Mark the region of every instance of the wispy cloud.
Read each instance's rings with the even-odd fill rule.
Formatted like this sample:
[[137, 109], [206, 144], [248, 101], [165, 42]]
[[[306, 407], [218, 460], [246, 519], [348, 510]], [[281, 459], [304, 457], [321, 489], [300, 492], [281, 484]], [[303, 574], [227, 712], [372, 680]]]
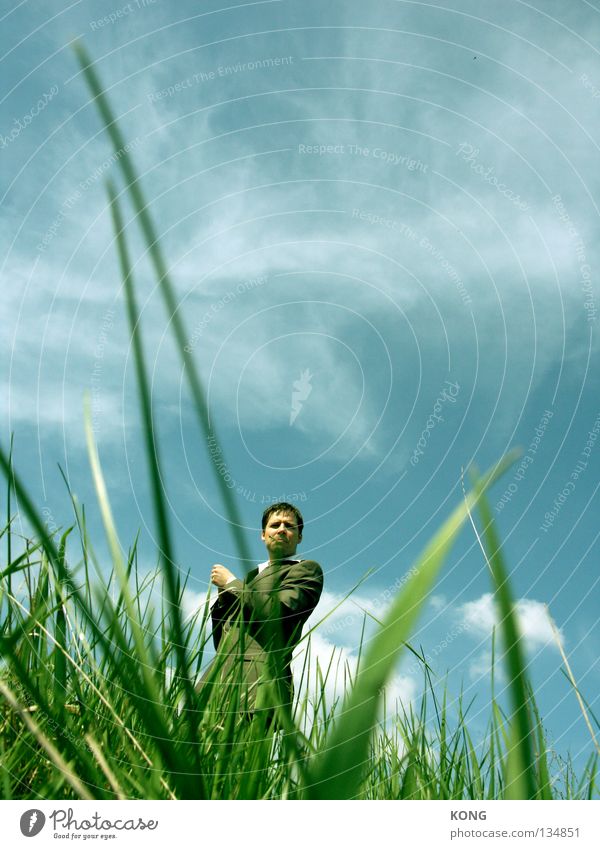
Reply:
[[[531, 655], [545, 648], [559, 650], [546, 605], [534, 599], [522, 598], [516, 601], [515, 608], [518, 626], [527, 651]], [[456, 618], [463, 622], [472, 638], [490, 643], [494, 629], [499, 653], [504, 651], [501, 635], [501, 623], [497, 605], [492, 593], [486, 593], [477, 599], [459, 605], [455, 611]], [[492, 655], [490, 648], [485, 648], [469, 663], [469, 674], [474, 680], [490, 675]], [[558, 629], [558, 639], [564, 644], [564, 633]], [[502, 676], [502, 664], [498, 665], [497, 676]]]

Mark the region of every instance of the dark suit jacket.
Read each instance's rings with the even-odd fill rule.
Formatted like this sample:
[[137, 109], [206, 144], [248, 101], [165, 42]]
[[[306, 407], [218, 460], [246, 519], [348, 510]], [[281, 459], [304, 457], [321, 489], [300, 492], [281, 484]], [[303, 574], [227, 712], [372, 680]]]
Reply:
[[254, 568], [244, 580], [235, 579], [221, 592], [211, 610], [214, 642], [222, 680], [225, 675], [241, 687], [240, 700], [242, 709], [252, 712], [260, 699], [260, 682], [268, 680], [276, 685], [277, 699], [291, 703], [293, 692], [291, 666], [292, 653], [300, 638], [303, 626], [318, 603], [323, 588], [323, 573], [319, 564], [311, 560], [303, 560], [299, 562], [287, 561], [275, 565], [270, 564], [261, 572]]

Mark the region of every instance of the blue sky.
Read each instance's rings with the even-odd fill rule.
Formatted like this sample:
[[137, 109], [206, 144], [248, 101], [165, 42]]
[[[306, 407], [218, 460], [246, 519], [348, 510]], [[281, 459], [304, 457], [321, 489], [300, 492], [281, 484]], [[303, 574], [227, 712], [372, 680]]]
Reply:
[[[320, 560], [326, 573], [322, 615], [370, 568], [372, 575], [320, 633], [318, 648], [325, 657], [334, 645], [352, 663], [364, 610], [381, 611], [425, 543], [462, 496], [461, 469], [487, 467], [512, 446], [522, 446], [525, 459], [497, 485], [491, 499], [502, 534], [543, 717], [559, 751], [570, 750], [580, 763], [593, 749], [565, 676], [544, 607], [548, 604], [582, 691], [593, 705], [599, 682], [597, 535], [600, 412], [597, 339], [600, 97], [600, 12], [586, 0], [506, 3], [333, 2], [271, 0], [220, 8], [217, 3], [123, 3], [35, 3], [15, 3], [2, 20], [0, 131], [1, 177], [3, 434], [15, 433], [15, 462], [39, 505], [56, 525], [69, 522], [69, 504], [57, 463], [88, 510], [99, 553], [103, 548], [83, 437], [83, 395], [90, 391], [94, 430], [124, 545], [142, 528], [140, 563], [150, 569], [157, 559], [129, 341], [104, 181], [122, 177], [68, 43], [79, 36], [92, 54], [137, 167], [172, 273], [189, 339], [223, 446], [227, 472], [256, 561], [264, 558], [257, 528], [265, 505], [281, 495], [297, 503], [307, 520], [302, 554]], [[198, 431], [164, 309], [134, 221], [127, 229], [135, 269], [178, 562], [190, 575], [190, 606], [204, 592], [211, 564], [218, 561], [241, 573], [203, 438]], [[472, 531], [464, 530], [414, 636], [455, 694], [465, 682], [483, 729], [489, 692], [490, 633], [494, 617], [489, 576]], [[408, 664], [397, 673], [397, 694], [418, 693], [419, 682]]]

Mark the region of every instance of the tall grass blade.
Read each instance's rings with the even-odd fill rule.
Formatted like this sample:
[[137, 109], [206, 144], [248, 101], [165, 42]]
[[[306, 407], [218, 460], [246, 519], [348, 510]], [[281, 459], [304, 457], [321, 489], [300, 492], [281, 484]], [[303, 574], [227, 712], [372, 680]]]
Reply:
[[565, 666], [567, 678], [572, 686], [576, 695], [581, 712], [593, 742], [597, 753], [600, 754], [600, 747], [589, 718], [584, 701], [580, 692], [562, 644], [558, 630], [550, 613], [548, 606], [546, 604], [546, 611], [552, 628], [554, 639], [558, 647]]
[[38, 724], [21, 706], [8, 686], [0, 678], [0, 693], [14, 711], [18, 713], [23, 722], [45, 751], [48, 757], [69, 783], [79, 798], [90, 800], [94, 798], [79, 779], [54, 745], [43, 732]]
[[[137, 620], [136, 611], [128, 587], [127, 574], [118, 537], [96, 446], [93, 435], [89, 399], [86, 395], [84, 410], [84, 417], [88, 454], [93, 480], [113, 563], [116, 570], [121, 589], [123, 604], [133, 635], [137, 659], [148, 697], [155, 702], [159, 702], [159, 694], [155, 682], [153, 669], [156, 664], [156, 658], [148, 650], [144, 635]], [[112, 612], [116, 619], [118, 615], [118, 606]]]
[[552, 784], [548, 767], [547, 750], [547, 745], [541, 719], [534, 697], [533, 692], [529, 692], [529, 698], [535, 720], [536, 739], [537, 747], [536, 759], [537, 765], [537, 774], [536, 783], [538, 788], [538, 797], [545, 800], [549, 800], [553, 798], [552, 789]]
[[[14, 434], [11, 435], [8, 458], [9, 472], [7, 476], [7, 522], [6, 526], [7, 532], [7, 564], [12, 564], [12, 524], [11, 507], [12, 481], [12, 461], [14, 441]], [[12, 608], [9, 604], [7, 618], [7, 627], [9, 631], [12, 626]], [[12, 576], [10, 572], [8, 575], [7, 588], [9, 594], [12, 594]]]
[[156, 442], [149, 384], [141, 335], [138, 311], [122, 218], [114, 187], [109, 181], [107, 187], [126, 298], [127, 311], [134, 353], [137, 381], [148, 464], [165, 580], [167, 589], [169, 605], [170, 637], [175, 649], [176, 671], [186, 696], [185, 715], [188, 741], [191, 745], [198, 776], [198, 790], [203, 795], [200, 765], [196, 743], [197, 728], [194, 722], [195, 695], [189, 673], [188, 659], [185, 651], [180, 603], [180, 590], [172, 550], [165, 499], [163, 488], [158, 447]]
[[[355, 685], [345, 702], [341, 716], [327, 740], [323, 751], [316, 758], [310, 771], [304, 795], [314, 799], [330, 799], [353, 798], [357, 793], [363, 777], [370, 739], [376, 717], [382, 691], [398, 659], [450, 549], [476, 501], [476, 493], [470, 493], [464, 502], [458, 506], [425, 548], [415, 567], [411, 576], [393, 602], [381, 628], [372, 640]], [[482, 492], [496, 480], [514, 461], [515, 453], [510, 453], [482, 478], [478, 492]]]
[[[14, 491], [19, 503], [41, 542], [55, 573], [59, 574], [61, 585], [67, 587], [71, 596], [83, 615], [85, 623], [92, 630], [95, 640], [107, 663], [107, 673], [118, 680], [137, 706], [139, 720], [156, 746], [155, 762], [158, 769], [162, 769], [161, 759], [172, 773], [182, 797], [189, 792], [196, 793], [201, 784], [197, 780], [193, 786], [186, 777], [189, 772], [188, 756], [178, 751], [170, 738], [168, 726], [159, 702], [149, 696], [153, 689], [140, 681], [139, 662], [128, 653], [128, 645], [123, 632], [113, 613], [109, 623], [109, 634], [103, 630], [92, 609], [75, 585], [67, 568], [61, 562], [56, 548], [18, 475], [13, 471]], [[41, 694], [27, 678], [27, 671], [21, 666], [18, 672], [27, 689], [33, 692], [37, 701], [51, 717], [52, 712]], [[6, 455], [0, 446], [0, 466], [5, 474], [10, 470]], [[17, 658], [12, 658], [12, 664], [16, 664]]]
[[525, 658], [513, 599], [499, 539], [490, 507], [480, 481], [474, 481], [474, 490], [478, 495], [477, 506], [483, 527], [483, 538], [479, 536], [469, 510], [469, 516], [492, 575], [496, 600], [500, 617], [500, 628], [503, 636], [512, 710], [510, 740], [506, 763], [505, 797], [509, 799], [534, 799], [537, 795], [535, 760], [533, 749], [534, 737], [528, 701], [529, 685], [525, 668]]
[[[64, 708], [67, 692], [67, 669], [63, 653], [56, 648], [54, 655], [54, 704], [60, 719], [64, 720]], [[61, 584], [57, 584], [55, 593], [56, 603], [56, 636], [58, 645], [66, 650], [67, 644], [66, 615], [65, 608], [65, 588]], [[61, 563], [61, 572], [65, 574], [65, 556], [67, 539], [72, 529], [68, 529], [62, 536], [59, 543], [58, 553]]]
[[[119, 165], [134, 207], [158, 281], [189, 385], [200, 427], [207, 441], [212, 438], [220, 445], [214, 425], [210, 420], [205, 391], [193, 358], [189, 350], [188, 339], [169, 274], [138, 178], [122, 134], [117, 124], [90, 57], [81, 43], [75, 43], [74, 50], [89, 88], [116, 153]], [[242, 565], [248, 570], [251, 558], [242, 530], [241, 518], [233, 495], [219, 470], [219, 457], [217, 452], [209, 451], [210, 459]]]

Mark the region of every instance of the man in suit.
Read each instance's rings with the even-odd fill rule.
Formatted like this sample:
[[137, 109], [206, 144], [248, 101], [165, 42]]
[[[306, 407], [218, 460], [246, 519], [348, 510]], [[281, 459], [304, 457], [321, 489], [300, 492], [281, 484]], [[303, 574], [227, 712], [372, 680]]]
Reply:
[[312, 560], [304, 560], [296, 556], [297, 545], [302, 539], [303, 519], [299, 509], [286, 502], [280, 502], [267, 507], [262, 518], [262, 538], [268, 553], [268, 560], [260, 564], [241, 580], [222, 564], [215, 564], [211, 571], [211, 581], [219, 590], [218, 598], [211, 610], [214, 643], [217, 650], [214, 673], [209, 669], [203, 680], [216, 674], [221, 685], [239, 688], [239, 710], [250, 717], [263, 708], [272, 709], [275, 704], [291, 706], [293, 691], [291, 667], [292, 654], [301, 636], [302, 628], [317, 604], [323, 588], [323, 575], [320, 565]]

